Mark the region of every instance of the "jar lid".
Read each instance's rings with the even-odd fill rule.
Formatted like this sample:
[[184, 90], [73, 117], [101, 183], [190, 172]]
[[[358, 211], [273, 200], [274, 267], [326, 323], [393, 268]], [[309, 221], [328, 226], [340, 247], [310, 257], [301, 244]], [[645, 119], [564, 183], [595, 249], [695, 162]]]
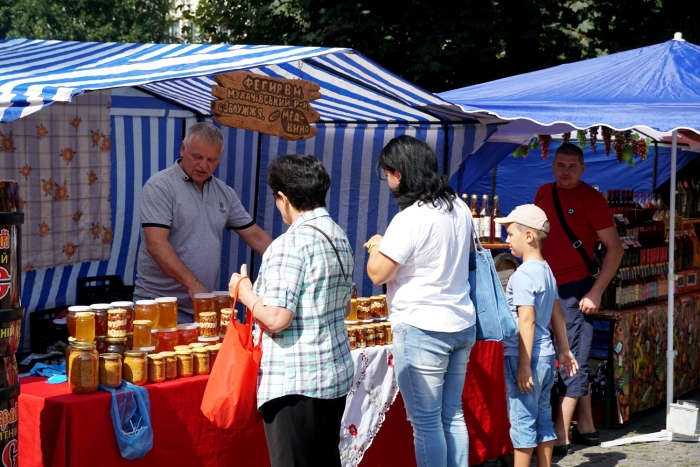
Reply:
[[181, 349], [175, 351], [176, 355], [192, 355], [192, 349]]
[[214, 294], [210, 293], [197, 293], [199, 294], [194, 294], [194, 298], [196, 299], [199, 298], [214, 298], [215, 296]]
[[155, 351], [155, 346], [149, 346], [137, 347], [135, 346], [131, 349], [134, 351], [139, 351], [144, 353], [147, 352], [151, 352]]
[[136, 303], [137, 306], [142, 305], [157, 305], [157, 302], [154, 300], [140, 300], [136, 301]]
[[173, 347], [175, 351], [180, 350], [190, 349], [189, 345], [178, 345]]
[[160, 297], [155, 299], [155, 301], [158, 303], [162, 303], [177, 302], [177, 297]]
[[347, 326], [356, 325], [360, 322], [356, 320], [345, 320], [344, 322]]
[[208, 353], [208, 349], [205, 347], [198, 347], [192, 349], [192, 352], [197, 353]]
[[372, 319], [368, 320], [362, 320], [360, 321], [364, 324], [373, 324], [374, 322], [374, 320]]
[[108, 314], [115, 314], [117, 315], [126, 314], [126, 310], [117, 308], [118, 309], [110, 309], [108, 310]]
[[196, 330], [198, 327], [197, 323], [184, 323], [182, 324], [178, 324], [177, 326], [177, 330]]
[[75, 314], [76, 318], [93, 318], [94, 320], [95, 313], [93, 312], [80, 312]]
[[189, 346], [190, 348], [203, 347], [207, 345], [207, 344], [200, 342], [196, 342], [198, 343], [190, 343]]
[[160, 354], [150, 354], [146, 356], [148, 357], [147, 358], [154, 360], [161, 360], [166, 357]]
[[[219, 337], [203, 337], [199, 336], [198, 339], [199, 343], [206, 342], [211, 342], [218, 341], [219, 339]], [[192, 346], [192, 344], [189, 345]], [[206, 344], [205, 344], [203, 345], [208, 345]]]
[[218, 351], [220, 347], [219, 343], [214, 345], [210, 345], [203, 348], [207, 350], [210, 351]]
[[124, 343], [128, 340], [127, 339], [126, 337], [119, 337], [117, 338], [106, 338], [105, 340], [106, 342], [119, 343]]
[[73, 350], [91, 350], [95, 348], [95, 343], [93, 342], [77, 342], [71, 345]]
[[216, 312], [201, 312], [200, 314], [199, 312], [199, 317], [211, 317], [216, 316]]
[[369, 301], [372, 299], [368, 297], [358, 297], [357, 300], [360, 301]]
[[90, 307], [93, 310], [103, 310], [112, 308], [112, 305], [107, 303], [101, 303], [97, 304], [91, 304]]
[[163, 328], [157, 330], [159, 334], [162, 333], [175, 333], [177, 332], [177, 328]]
[[131, 301], [115, 301], [117, 302], [113, 302], [110, 304], [114, 307], [133, 307], [134, 303]]
[[230, 298], [230, 292], [228, 291], [215, 291], [211, 293], [215, 295], [216, 296], [229, 296]]
[[72, 306], [68, 307], [68, 309], [69, 312], [86, 312], [91, 310], [92, 309], [88, 306]]
[[380, 296], [372, 296], [371, 295], [370, 300], [380, 300], [383, 298]]
[[233, 313], [233, 309], [231, 308], [222, 308], [220, 311], [220, 312], [223, 316], [225, 314], [230, 315]]
[[163, 351], [159, 353], [164, 357], [174, 357], [176, 354], [176, 352], [174, 351]]
[[74, 337], [68, 337], [68, 342], [72, 343], [77, 341], [78, 340]]
[[146, 325], [146, 324], [151, 325], [152, 323], [152, 321], [150, 320], [136, 320], [131, 324]]
[[355, 303], [359, 300], [357, 298], [351, 298], [351, 303]]
[[147, 353], [144, 351], [133, 349], [134, 350], [126, 351], [124, 352], [124, 356], [137, 357], [144, 357]]
[[386, 298], [386, 294], [380, 294], [382, 295], [377, 295], [380, 297], [385, 299]]
[[102, 353], [104, 354], [100, 354], [99, 357], [100, 358], [107, 360], [114, 360], [121, 359], [121, 355], [118, 353]]

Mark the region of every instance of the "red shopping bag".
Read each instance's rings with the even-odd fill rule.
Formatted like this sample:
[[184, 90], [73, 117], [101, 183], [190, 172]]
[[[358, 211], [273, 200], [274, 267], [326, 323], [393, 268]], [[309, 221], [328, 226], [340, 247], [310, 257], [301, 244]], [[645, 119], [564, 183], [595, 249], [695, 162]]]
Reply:
[[[240, 324], [237, 320], [232, 319], [217, 357], [217, 363], [213, 367], [203, 398], [201, 409], [204, 415], [215, 425], [220, 428], [242, 430], [252, 427], [260, 418], [260, 414], [257, 409], [257, 381], [262, 352], [261, 343], [262, 331], [258, 340], [257, 345], [253, 345], [252, 330], [252, 313], [246, 309], [246, 324]], [[239, 281], [234, 294], [233, 305], [237, 302]]]

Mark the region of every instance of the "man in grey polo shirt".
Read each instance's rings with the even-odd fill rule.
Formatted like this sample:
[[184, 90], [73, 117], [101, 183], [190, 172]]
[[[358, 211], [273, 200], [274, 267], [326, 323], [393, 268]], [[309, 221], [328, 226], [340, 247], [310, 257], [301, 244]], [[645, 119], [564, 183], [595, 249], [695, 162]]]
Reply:
[[223, 228], [233, 229], [253, 250], [262, 255], [272, 241], [271, 237], [256, 224], [245, 210], [233, 189], [212, 175], [218, 165], [223, 149], [223, 135], [217, 127], [209, 123], [198, 123], [189, 128], [180, 150], [181, 158], [172, 166], [152, 176], [143, 187], [140, 200], [141, 234], [141, 245], [138, 256], [135, 299], [169, 296], [178, 297], [179, 322], [192, 322], [194, 294], [210, 292], [215, 288], [220, 269]]

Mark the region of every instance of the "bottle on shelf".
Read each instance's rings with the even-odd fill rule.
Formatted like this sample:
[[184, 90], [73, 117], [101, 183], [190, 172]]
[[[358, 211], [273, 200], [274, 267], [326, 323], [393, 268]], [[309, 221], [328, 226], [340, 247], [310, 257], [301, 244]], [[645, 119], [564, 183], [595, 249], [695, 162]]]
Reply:
[[676, 210], [677, 214], [681, 217], [687, 217], [686, 212], [687, 214], [687, 206], [688, 196], [685, 190], [684, 190], [682, 182], [678, 180], [676, 191]]
[[483, 195], [482, 200], [482, 208], [479, 214], [480, 220], [480, 241], [483, 243], [489, 243], [491, 240], [491, 214], [489, 208], [489, 195]]
[[475, 193], [471, 197], [471, 204], [470, 208], [474, 223], [475, 236], [479, 237], [481, 230], [480, 228], [481, 224], [480, 223], [480, 219], [478, 207], [478, 197]]
[[466, 205], [469, 206], [469, 195], [467, 193], [463, 193], [461, 196], [461, 198]]
[[689, 218], [694, 217], [694, 211], [693, 207], [697, 201], [697, 196], [692, 188], [692, 179], [691, 182], [691, 186], [689, 186], [685, 178], [683, 181], [683, 188], [686, 193], [687, 197], [687, 201], [686, 206], [684, 213], [682, 217]]
[[492, 235], [491, 235], [493, 243], [502, 243], [502, 225], [494, 220], [494, 219], [503, 217], [500, 210], [500, 197], [496, 194], [493, 201], [493, 207], [491, 217]]

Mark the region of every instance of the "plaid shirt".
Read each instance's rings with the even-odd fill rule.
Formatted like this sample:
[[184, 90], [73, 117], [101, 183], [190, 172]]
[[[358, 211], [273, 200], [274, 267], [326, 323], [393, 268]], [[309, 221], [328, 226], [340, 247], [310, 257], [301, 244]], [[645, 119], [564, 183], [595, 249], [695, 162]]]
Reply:
[[[281, 332], [273, 333], [265, 332], [263, 338], [263, 354], [258, 377], [258, 408], [270, 400], [286, 395], [294, 394], [323, 399], [332, 399], [347, 395], [352, 384], [353, 366], [344, 322], [346, 306], [352, 290], [353, 254], [345, 232], [331, 219], [325, 207], [303, 213], [290, 227], [287, 232], [276, 239], [265, 252], [254, 290], [266, 306], [284, 307], [295, 314], [291, 324]], [[331, 238], [340, 256], [347, 278], [344, 277], [333, 249], [326, 238], [309, 225], [314, 225]]]

